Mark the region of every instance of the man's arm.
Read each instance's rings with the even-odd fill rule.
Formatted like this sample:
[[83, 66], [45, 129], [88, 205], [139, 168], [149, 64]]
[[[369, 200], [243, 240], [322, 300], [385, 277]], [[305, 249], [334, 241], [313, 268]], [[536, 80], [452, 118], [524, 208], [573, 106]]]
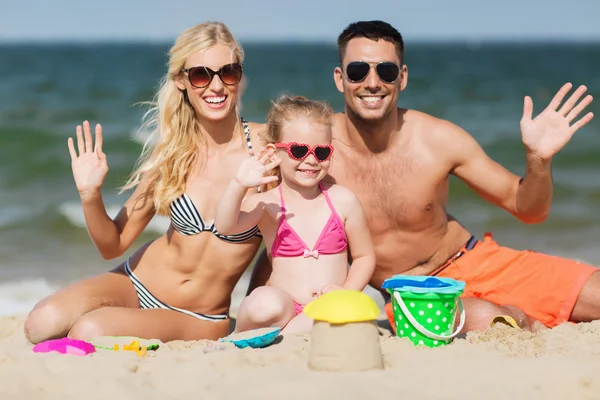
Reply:
[[461, 129], [450, 124], [448, 134], [443, 136], [446, 145], [452, 147], [450, 154], [455, 155], [453, 172], [482, 196], [505, 209], [526, 223], [535, 223], [544, 221], [549, 216], [553, 192], [551, 165], [552, 158], [560, 151], [578, 130], [592, 120], [593, 114], [589, 112], [576, 121], [579, 115], [593, 100], [590, 94], [579, 101], [588, 88], [582, 85], [563, 103], [564, 98], [572, 88], [572, 84], [566, 83], [556, 94], [550, 103], [537, 117], [533, 118], [533, 102], [529, 96], [524, 98], [523, 116], [520, 122], [521, 133], [526, 155], [526, 175], [521, 179], [490, 159], [472, 137]]
[[553, 192], [553, 187], [550, 162], [541, 160], [533, 155], [526, 155], [526, 172], [524, 177], [517, 176], [489, 157], [475, 140], [467, 132], [452, 124], [447, 124], [445, 138], [447, 151], [451, 154], [454, 167], [451, 172], [457, 176], [478, 193], [481, 197], [506, 210], [525, 223], [536, 223], [544, 221], [549, 215]]

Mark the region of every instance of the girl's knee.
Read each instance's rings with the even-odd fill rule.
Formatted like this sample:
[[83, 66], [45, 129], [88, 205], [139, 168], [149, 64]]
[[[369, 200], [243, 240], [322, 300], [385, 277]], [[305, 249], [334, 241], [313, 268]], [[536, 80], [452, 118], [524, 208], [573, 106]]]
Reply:
[[286, 317], [291, 308], [290, 300], [286, 299], [281, 292], [271, 287], [264, 286], [257, 288], [247, 297], [241, 302], [239, 315], [256, 324], [267, 323], [278, 321]]

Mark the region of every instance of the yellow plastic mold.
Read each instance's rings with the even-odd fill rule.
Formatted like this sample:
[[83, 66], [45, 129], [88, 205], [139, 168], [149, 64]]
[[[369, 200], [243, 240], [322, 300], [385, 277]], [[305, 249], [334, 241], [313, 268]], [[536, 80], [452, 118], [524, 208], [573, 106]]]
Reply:
[[315, 320], [338, 324], [369, 321], [376, 320], [380, 313], [379, 308], [374, 300], [369, 296], [360, 291], [354, 290], [336, 290], [324, 294], [314, 301], [306, 305], [303, 311], [307, 316]]

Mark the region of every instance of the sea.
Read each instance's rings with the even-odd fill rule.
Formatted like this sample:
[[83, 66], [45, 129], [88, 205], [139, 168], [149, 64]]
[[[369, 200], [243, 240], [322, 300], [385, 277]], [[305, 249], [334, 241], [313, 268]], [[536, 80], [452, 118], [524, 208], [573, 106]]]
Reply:
[[[104, 124], [104, 146], [110, 170], [102, 190], [109, 215], [115, 215], [129, 194], [118, 195], [118, 189], [133, 168], [146, 135], [140, 128], [144, 107], [140, 103], [151, 99], [166, 68], [169, 43], [0, 43], [0, 315], [24, 315], [40, 299], [68, 283], [103, 272], [125, 259], [139, 245], [163, 234], [169, 223], [163, 218], [155, 218], [128, 252], [119, 260], [104, 261], [89, 238], [71, 171], [67, 140], [83, 120]], [[577, 133], [553, 161], [554, 199], [551, 215], [543, 224], [525, 225], [506, 212], [486, 202], [458, 179], [452, 177], [448, 210], [476, 235], [491, 231], [500, 244], [520, 249], [528, 249], [580, 260], [600, 267], [600, 62], [600, 43], [536, 42], [532, 43], [470, 42], [406, 42], [405, 58], [409, 71], [408, 87], [399, 97], [399, 106], [420, 110], [456, 123], [468, 131], [492, 158], [517, 174], [525, 173], [525, 156], [519, 128], [524, 95], [533, 96], [535, 116], [546, 107], [555, 92], [566, 82], [587, 85], [589, 93], [598, 98], [589, 108], [597, 117]], [[247, 120], [264, 122], [271, 101], [284, 92], [329, 101], [336, 111], [343, 111], [343, 97], [335, 88], [332, 77], [338, 61], [335, 43], [244, 43], [246, 57], [244, 69], [249, 84], [243, 96], [242, 114]], [[237, 287], [240, 294], [248, 283], [246, 274]]]

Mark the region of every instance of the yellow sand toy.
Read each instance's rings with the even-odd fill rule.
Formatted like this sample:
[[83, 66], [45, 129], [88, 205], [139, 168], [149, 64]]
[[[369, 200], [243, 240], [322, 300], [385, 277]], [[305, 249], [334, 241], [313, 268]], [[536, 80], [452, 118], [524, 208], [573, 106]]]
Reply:
[[384, 364], [379, 339], [379, 333], [376, 323], [380, 311], [374, 300], [362, 292], [355, 290], [336, 290], [325, 294], [307, 305], [302, 311], [309, 317], [315, 320], [312, 331], [308, 367], [315, 370], [334, 371], [361, 371], [375, 369], [384, 369]]
[[[140, 342], [138, 340], [134, 340], [128, 345], [123, 345], [122, 351], [131, 351], [136, 352], [141, 358], [141, 356], [145, 356], [147, 352], [147, 348], [145, 346], [141, 346]], [[119, 350], [119, 345], [115, 344], [113, 348], [114, 352]]]
[[341, 324], [355, 322], [372, 321], [378, 318], [380, 311], [375, 301], [369, 296], [359, 291], [353, 290], [337, 290], [327, 293], [321, 296], [316, 300], [306, 305], [303, 311], [307, 316], [317, 321], [325, 321], [334, 324]]
[[518, 330], [522, 329], [520, 327], [514, 318], [508, 315], [498, 315], [493, 318], [490, 324], [490, 327], [492, 327], [497, 323], [508, 325]]
[[101, 336], [91, 339], [90, 341], [95, 347], [97, 349], [101, 349], [113, 351], [131, 351], [137, 353], [139, 357], [147, 355], [147, 351], [159, 349], [159, 344], [154, 341], [131, 336]]

